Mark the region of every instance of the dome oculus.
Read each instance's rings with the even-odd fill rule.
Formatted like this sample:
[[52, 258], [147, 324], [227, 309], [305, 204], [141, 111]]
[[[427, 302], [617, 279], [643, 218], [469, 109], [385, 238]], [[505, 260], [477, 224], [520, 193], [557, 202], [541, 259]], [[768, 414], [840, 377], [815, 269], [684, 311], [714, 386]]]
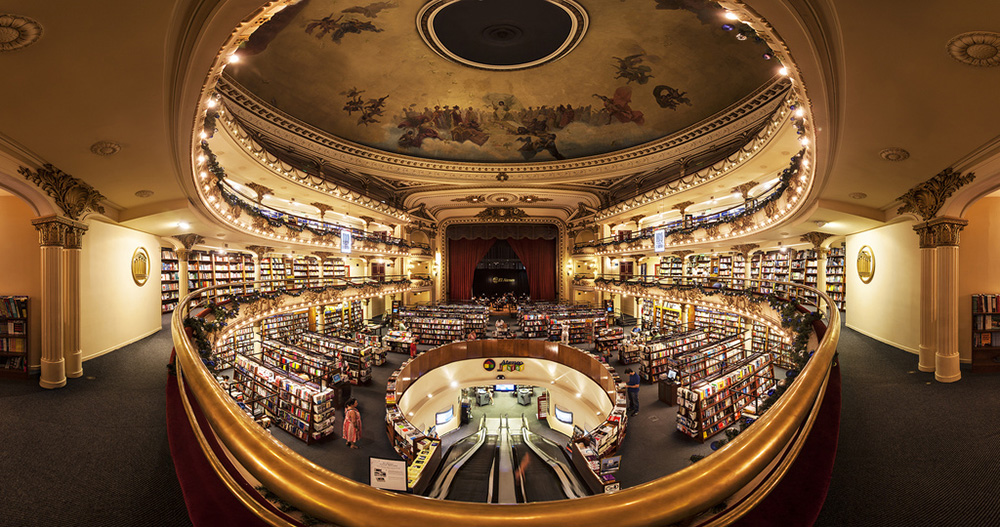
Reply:
[[529, 68], [556, 60], [570, 52], [582, 40], [588, 25], [588, 16], [581, 6], [569, 0], [433, 0], [423, 7], [417, 17], [418, 31], [425, 42], [438, 54], [452, 61], [476, 68], [494, 70], [513, 70]]

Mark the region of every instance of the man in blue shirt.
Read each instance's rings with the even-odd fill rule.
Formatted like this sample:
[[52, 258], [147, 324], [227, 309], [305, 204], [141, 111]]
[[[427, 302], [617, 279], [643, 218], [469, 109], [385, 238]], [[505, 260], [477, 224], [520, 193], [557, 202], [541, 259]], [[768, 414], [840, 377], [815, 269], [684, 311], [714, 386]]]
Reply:
[[639, 375], [630, 368], [626, 368], [625, 373], [627, 377], [626, 381], [628, 404], [628, 409], [627, 411], [629, 416], [636, 415], [639, 410], [639, 399], [638, 401], [640, 379]]

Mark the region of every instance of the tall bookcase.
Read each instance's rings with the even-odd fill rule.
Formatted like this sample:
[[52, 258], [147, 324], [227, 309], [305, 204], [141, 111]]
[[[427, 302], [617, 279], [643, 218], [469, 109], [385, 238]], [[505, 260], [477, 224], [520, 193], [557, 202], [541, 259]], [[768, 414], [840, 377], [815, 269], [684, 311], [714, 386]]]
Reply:
[[[762, 279], [788, 282], [790, 275], [790, 251], [771, 251], [766, 254], [762, 265], [761, 274]], [[761, 286], [762, 292], [772, 292], [776, 294], [784, 296], [788, 294], [787, 290], [787, 286], [779, 285], [772, 289], [771, 284], [765, 284]]]
[[14, 377], [23, 378], [28, 377], [28, 364], [27, 355], [29, 347], [28, 334], [29, 323], [28, 296], [0, 296], [0, 377]]
[[364, 311], [361, 301], [358, 300], [346, 301], [339, 304], [323, 306], [322, 329], [322, 333], [329, 335], [337, 335], [361, 329], [364, 324]]
[[678, 399], [677, 428], [683, 434], [702, 442], [735, 423], [750, 405], [755, 411], [759, 401], [774, 385], [773, 368], [769, 354], [755, 354], [744, 360], [730, 366], [715, 376], [698, 381], [691, 385], [678, 388]]
[[708, 337], [707, 333], [701, 329], [688, 332], [674, 333], [645, 343], [640, 351], [640, 366], [639, 370], [640, 376], [648, 382], [655, 382], [661, 374], [666, 373], [669, 369], [668, 361], [671, 356], [699, 347], [705, 343]]
[[752, 325], [751, 334], [751, 350], [756, 353], [771, 353], [775, 365], [787, 369], [794, 368], [794, 364], [791, 354], [791, 344], [785, 341], [785, 336], [767, 326], [754, 321]]
[[303, 312], [278, 314], [267, 318], [262, 321], [261, 327], [262, 339], [268, 339], [281, 340], [298, 336], [299, 334], [308, 330], [309, 326], [308, 312], [302, 311]]
[[994, 294], [977, 294], [972, 296], [972, 369], [973, 373], [1000, 371], [1000, 295]]
[[840, 247], [831, 247], [826, 260], [826, 291], [841, 311], [845, 310], [846, 304], [846, 284], [845, 279], [846, 263], [845, 261], [846, 251], [842, 244]]
[[666, 363], [670, 370], [676, 371], [676, 382], [683, 386], [690, 386], [701, 379], [710, 378], [720, 373], [730, 365], [741, 361], [746, 358], [747, 353], [743, 337], [738, 334], [727, 338], [707, 341], [698, 347], [688, 347], [683, 351], [676, 352], [667, 358]]
[[175, 308], [179, 299], [179, 262], [175, 251], [171, 248], [161, 248], [161, 310], [163, 313], [172, 312]]
[[741, 316], [726, 312], [698, 306], [694, 308], [694, 321], [695, 329], [702, 329], [706, 331], [711, 339], [726, 337], [742, 333], [746, 328], [745, 320]]
[[214, 347], [212, 371], [217, 372], [232, 367], [234, 363], [236, 354], [250, 356], [254, 354], [253, 328], [249, 326], [236, 330], [230, 338], [223, 339]]
[[294, 281], [292, 262], [283, 256], [271, 256], [260, 259], [260, 280], [273, 280], [263, 286], [262, 290], [269, 292], [279, 289], [287, 289], [293, 287]]

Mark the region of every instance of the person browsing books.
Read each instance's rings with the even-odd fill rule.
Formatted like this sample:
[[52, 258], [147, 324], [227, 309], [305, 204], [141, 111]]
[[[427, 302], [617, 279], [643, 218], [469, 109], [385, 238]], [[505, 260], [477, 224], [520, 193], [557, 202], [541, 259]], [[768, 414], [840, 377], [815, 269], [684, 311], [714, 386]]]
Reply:
[[640, 379], [638, 374], [631, 368], [627, 368], [625, 371], [627, 378], [626, 382], [627, 394], [628, 409], [627, 411], [629, 416], [636, 415], [639, 410], [639, 399], [638, 401]]
[[358, 402], [356, 398], [351, 397], [345, 404], [345, 414], [343, 428], [343, 436], [348, 447], [358, 449], [357, 443], [360, 439], [362, 431], [362, 425], [360, 413], [357, 408]]

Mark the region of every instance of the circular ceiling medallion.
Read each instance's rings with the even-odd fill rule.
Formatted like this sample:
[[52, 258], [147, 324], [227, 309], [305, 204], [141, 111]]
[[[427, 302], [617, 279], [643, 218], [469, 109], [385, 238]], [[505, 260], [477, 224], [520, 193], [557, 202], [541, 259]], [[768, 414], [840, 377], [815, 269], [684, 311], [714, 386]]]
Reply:
[[910, 154], [905, 149], [893, 147], [882, 150], [879, 155], [884, 160], [896, 162], [905, 160], [909, 158]]
[[100, 156], [110, 156], [115, 154], [120, 151], [122, 145], [111, 141], [99, 141], [90, 146], [90, 151], [93, 153]]
[[146, 198], [150, 197], [155, 193], [151, 190], [140, 190], [136, 192], [135, 191], [135, 196], [139, 197], [140, 198]]
[[517, 202], [517, 196], [513, 194], [505, 193], [496, 193], [496, 194], [487, 195], [486, 202], [491, 204], [508, 205]]
[[952, 57], [965, 64], [983, 67], [996, 66], [1000, 65], [1000, 33], [980, 31], [974, 31], [961, 34], [951, 39], [947, 45], [947, 50]]
[[867, 194], [862, 192], [854, 192], [849, 194], [849, 196], [853, 199], [859, 199], [857, 200], [863, 199], [867, 197]]
[[38, 40], [41, 36], [43, 31], [41, 25], [33, 19], [24, 16], [9, 14], [0, 14], [0, 51], [14, 51], [29, 46]]
[[475, 68], [491, 70], [518, 70], [532, 67], [556, 60], [570, 52], [584, 38], [589, 20], [585, 10], [573, 0], [432, 0], [421, 9], [417, 18], [417, 29], [425, 43], [438, 54], [452, 61]]

